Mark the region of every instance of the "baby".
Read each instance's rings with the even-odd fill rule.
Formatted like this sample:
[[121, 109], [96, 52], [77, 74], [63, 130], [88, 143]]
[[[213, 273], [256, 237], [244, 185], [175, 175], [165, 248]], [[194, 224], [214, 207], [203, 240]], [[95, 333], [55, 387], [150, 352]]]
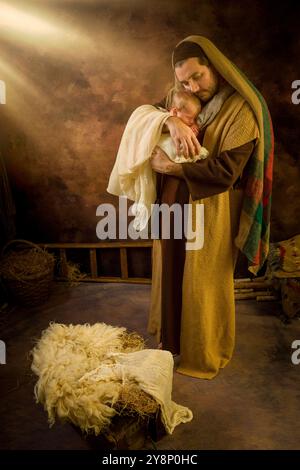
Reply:
[[[188, 92], [179, 90], [172, 89], [169, 93], [167, 100], [167, 106], [171, 116], [176, 116], [182, 120], [185, 124], [191, 128], [196, 135], [197, 135], [200, 130], [196, 123], [197, 117], [201, 111], [201, 104], [198, 98]], [[177, 163], [193, 162], [198, 160], [207, 158], [208, 154], [208, 150], [203, 147], [201, 149], [200, 154], [192, 158], [186, 158], [182, 155], [177, 155], [175, 146], [169, 134], [162, 134], [160, 139], [158, 145], [169, 157], [173, 161]]]
[[[116, 161], [111, 174], [107, 191], [112, 194], [119, 196], [124, 196], [135, 202], [131, 207], [131, 212], [134, 216], [133, 227], [136, 231], [141, 231], [146, 228], [157, 198], [156, 189], [156, 174], [152, 169], [149, 152], [157, 145], [164, 151], [171, 160], [177, 163], [193, 162], [208, 157], [208, 151], [202, 146], [199, 155], [192, 158], [186, 158], [182, 155], [177, 155], [176, 148], [169, 133], [164, 133], [159, 137], [161, 129], [166, 117], [164, 108], [162, 113], [157, 112], [157, 108], [151, 105], [145, 105], [136, 109], [131, 116], [126, 126], [120, 145]], [[198, 135], [199, 129], [196, 124], [196, 120], [199, 116], [201, 109], [200, 101], [194, 96], [185, 91], [172, 90], [168, 98], [167, 108], [170, 116], [176, 116], [193, 129], [194, 133]]]

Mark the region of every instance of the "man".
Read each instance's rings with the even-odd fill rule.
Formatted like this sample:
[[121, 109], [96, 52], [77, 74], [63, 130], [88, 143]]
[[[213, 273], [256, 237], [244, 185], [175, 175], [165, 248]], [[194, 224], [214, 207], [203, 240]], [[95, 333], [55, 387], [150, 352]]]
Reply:
[[[183, 240], [162, 240], [158, 243], [154, 241], [153, 264], [152, 308], [149, 320], [149, 332], [161, 331], [162, 347], [180, 355], [179, 373], [201, 378], [212, 378], [229, 362], [234, 348], [235, 328], [234, 289], [233, 278], [237, 249], [241, 250], [249, 259], [249, 270], [256, 274], [265, 261], [268, 251], [272, 177], [273, 143], [272, 127], [266, 104], [257, 90], [231, 62], [208, 40], [200, 36], [191, 36], [182, 41], [175, 49], [173, 55], [175, 82], [178, 86], [195, 94], [204, 105], [201, 140], [210, 153], [210, 158], [194, 163], [179, 164], [170, 161], [165, 153], [157, 147], [152, 157], [152, 168], [162, 176], [159, 181], [159, 202], [186, 204], [189, 197], [194, 211], [197, 204], [204, 204], [204, 244], [203, 249], [185, 252]], [[175, 117], [169, 117], [165, 123], [177, 148], [178, 154], [191, 155], [198, 153], [200, 145], [192, 131]], [[217, 109], [210, 105], [215, 97], [221, 98], [221, 105]], [[230, 94], [222, 92], [231, 87]]]

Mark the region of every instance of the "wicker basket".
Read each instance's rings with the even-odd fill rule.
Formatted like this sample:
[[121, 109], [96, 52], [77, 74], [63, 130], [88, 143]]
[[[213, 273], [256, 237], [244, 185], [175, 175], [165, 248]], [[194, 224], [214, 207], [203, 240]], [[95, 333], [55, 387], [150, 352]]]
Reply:
[[[17, 303], [29, 307], [39, 305], [45, 302], [49, 296], [50, 290], [54, 275], [54, 265], [55, 259], [53, 255], [47, 252], [32, 242], [25, 240], [12, 240], [5, 245], [2, 251], [1, 260], [0, 274], [6, 287]], [[12, 248], [12, 245], [15, 245], [15, 250], [7, 251], [8, 247]]]

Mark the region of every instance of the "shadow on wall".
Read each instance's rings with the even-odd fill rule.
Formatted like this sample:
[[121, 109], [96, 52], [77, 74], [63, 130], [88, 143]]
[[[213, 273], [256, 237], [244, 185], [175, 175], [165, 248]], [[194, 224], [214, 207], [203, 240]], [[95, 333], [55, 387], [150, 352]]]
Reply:
[[247, 1], [242, 4], [229, 0], [221, 4], [217, 0], [168, 2], [139, 0], [109, 2], [92, 0], [63, 2], [54, 0], [41, 2], [30, 0], [26, 1], [26, 12], [18, 1], [10, 0], [9, 10], [2, 10], [0, 77], [7, 82], [7, 104], [0, 108], [1, 150], [5, 160], [17, 207], [17, 228], [19, 236], [45, 242], [64, 241], [97, 241], [95, 230], [97, 222], [96, 207], [103, 202], [116, 203], [116, 199], [106, 193], [107, 184], [125, 124], [134, 108], [145, 103], [155, 103], [163, 97], [172, 82], [171, 51], [179, 40], [190, 34], [202, 34], [208, 37], [244, 71], [264, 95], [270, 107], [277, 139], [272, 225], [272, 237], [277, 240], [299, 233], [300, 229], [296, 216], [299, 192], [298, 188], [299, 166], [297, 134], [290, 131], [299, 128], [299, 108], [291, 103], [291, 84], [299, 67], [298, 7], [266, 1]]

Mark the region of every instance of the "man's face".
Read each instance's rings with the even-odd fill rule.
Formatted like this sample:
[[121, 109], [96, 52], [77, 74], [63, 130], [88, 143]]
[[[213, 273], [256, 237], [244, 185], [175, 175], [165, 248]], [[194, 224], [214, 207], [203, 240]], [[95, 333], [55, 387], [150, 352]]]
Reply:
[[211, 67], [206, 66], [199, 63], [198, 58], [188, 58], [182, 65], [175, 68], [175, 73], [177, 78], [182, 85], [184, 89], [191, 92], [196, 96], [203, 102], [207, 102], [214, 96], [218, 89], [218, 76], [215, 70]]

